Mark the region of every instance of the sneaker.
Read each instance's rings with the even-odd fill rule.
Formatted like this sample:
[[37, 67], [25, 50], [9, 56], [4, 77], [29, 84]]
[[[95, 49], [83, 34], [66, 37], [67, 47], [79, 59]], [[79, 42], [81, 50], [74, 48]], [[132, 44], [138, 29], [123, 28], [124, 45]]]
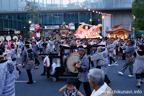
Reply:
[[32, 82], [28, 81], [30, 82], [27, 82], [27, 84], [33, 84], [33, 80]]
[[113, 64], [111, 65], [118, 66], [119, 66], [117, 62], [116, 62]]
[[19, 71], [19, 76], [21, 73], [21, 71]]
[[137, 88], [141, 88], [141, 86], [140, 85], [136, 85]]
[[124, 73], [119, 71], [118, 70], [118, 74], [123, 75], [124, 75]]
[[128, 77], [132, 78], [133, 77], [135, 76], [133, 75], [128, 75]]
[[113, 65], [109, 64], [108, 64], [109, 67]]
[[118, 64], [116, 61], [114, 64]]
[[45, 76], [47, 74], [43, 73], [42, 72], [41, 76]]

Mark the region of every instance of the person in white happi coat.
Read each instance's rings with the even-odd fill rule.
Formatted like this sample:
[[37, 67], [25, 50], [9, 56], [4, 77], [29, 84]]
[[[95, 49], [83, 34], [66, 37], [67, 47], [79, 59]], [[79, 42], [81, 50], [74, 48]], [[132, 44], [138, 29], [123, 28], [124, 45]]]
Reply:
[[114, 38], [113, 42], [114, 48], [113, 52], [114, 58], [116, 58], [116, 54], [117, 54], [116, 50], [116, 46], [118, 43], [118, 38], [116, 41]]
[[78, 75], [76, 83], [76, 88], [79, 89], [81, 84], [82, 83], [83, 83], [84, 91], [85, 89], [86, 96], [90, 96], [91, 92], [90, 85], [89, 85], [87, 76], [89, 69], [90, 65], [89, 67], [89, 59], [85, 52], [85, 50], [83, 46], [79, 46], [78, 52], [80, 56], [80, 58], [78, 62], [78, 65], [77, 63], [75, 67], [78, 71]]
[[126, 44], [123, 40], [122, 42], [122, 46], [121, 47], [123, 52], [122, 56], [122, 60], [125, 60], [126, 56], [125, 52], [126, 46]]
[[104, 38], [103, 38], [101, 42], [100, 41], [99, 45], [103, 45], [106, 46], [106, 42]]
[[107, 75], [108, 65], [108, 52], [106, 48], [103, 52], [102, 49], [102, 47], [98, 47], [98, 52], [91, 56], [88, 57], [91, 57], [91, 61], [97, 60], [95, 61], [97, 61], [97, 65], [96, 68], [102, 69], [104, 71], [105, 77], [105, 82], [108, 84], [111, 82], [108, 77]]
[[[114, 60], [113, 55], [113, 51], [115, 47], [115, 46], [112, 41], [109, 41], [108, 46], [107, 44], [107, 49], [109, 53], [109, 59], [110, 63], [109, 66], [116, 65], [118, 66], [117, 62]], [[111, 63], [114, 62], [114, 64]]]
[[132, 77], [134, 77], [133, 70], [134, 58], [132, 57], [135, 52], [135, 47], [133, 45], [136, 43], [132, 40], [129, 40], [128, 42], [128, 46], [127, 46], [125, 51], [126, 53], [126, 63], [124, 64], [122, 69], [120, 70], [122, 71], [118, 71], [118, 74], [123, 75], [124, 75], [125, 70], [129, 67], [130, 75], [127, 76], [131, 78]]
[[11, 44], [11, 48], [12, 48], [10, 51], [9, 56], [10, 54], [11, 59], [15, 65], [17, 70], [17, 72], [18, 70], [20, 75], [21, 72], [17, 65], [17, 52], [15, 48], [14, 44]]
[[0, 49], [0, 96], [15, 96], [15, 84], [16, 78], [17, 80], [19, 76], [14, 63], [9, 60], [5, 60], [4, 57], [3, 53]]
[[137, 50], [134, 55], [134, 57], [137, 57], [135, 59], [133, 71], [136, 75], [137, 82], [138, 82], [136, 86], [139, 88], [141, 87], [141, 84], [143, 84], [144, 72], [144, 46], [143, 45], [139, 45], [137, 48]]

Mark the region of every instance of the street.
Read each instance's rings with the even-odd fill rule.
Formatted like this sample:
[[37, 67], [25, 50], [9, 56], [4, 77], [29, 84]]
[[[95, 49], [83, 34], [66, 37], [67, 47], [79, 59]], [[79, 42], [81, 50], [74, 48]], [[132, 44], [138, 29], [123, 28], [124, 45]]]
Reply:
[[[61, 96], [64, 94], [60, 93], [59, 94], [59, 89], [63, 86], [64, 86], [66, 81], [68, 77], [60, 77], [58, 81], [54, 82], [53, 83], [52, 79], [47, 79], [47, 77], [45, 76], [40, 76], [40, 75], [43, 71], [43, 66], [42, 61], [38, 69], [32, 69], [32, 71], [33, 79], [35, 83], [30, 85], [26, 84], [26, 83], [28, 79], [25, 69], [23, 68], [21, 68], [20, 64], [18, 67], [21, 69], [22, 73], [21, 73], [19, 78], [16, 82], [16, 96]], [[136, 82], [137, 84], [135, 77], [134, 78], [130, 78], [128, 77], [129, 73], [129, 70], [127, 69], [124, 75], [125, 76], [121, 76], [116, 72], [120, 70], [125, 62], [124, 60], [120, 60], [116, 59], [117, 63], [118, 61], [119, 66], [113, 66], [109, 67], [108, 74], [109, 79], [111, 80], [111, 84], [108, 85], [112, 88], [112, 89], [114, 92], [114, 96], [144, 96], [144, 84], [139, 88], [136, 87]], [[84, 90], [81, 85], [80, 91], [84, 94], [85, 94]], [[74, 78], [76, 78], [75, 76]]]

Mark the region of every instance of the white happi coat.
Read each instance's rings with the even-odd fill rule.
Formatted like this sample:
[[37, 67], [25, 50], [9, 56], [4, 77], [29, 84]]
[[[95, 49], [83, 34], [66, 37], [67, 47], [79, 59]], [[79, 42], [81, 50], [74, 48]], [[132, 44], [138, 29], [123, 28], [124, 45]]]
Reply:
[[97, 60], [98, 62], [97, 61], [97, 66], [101, 66], [101, 69], [105, 72], [103, 73], [107, 74], [108, 66], [108, 52], [105, 48], [105, 51], [101, 52], [98, 52], [91, 56], [91, 59], [92, 61]]

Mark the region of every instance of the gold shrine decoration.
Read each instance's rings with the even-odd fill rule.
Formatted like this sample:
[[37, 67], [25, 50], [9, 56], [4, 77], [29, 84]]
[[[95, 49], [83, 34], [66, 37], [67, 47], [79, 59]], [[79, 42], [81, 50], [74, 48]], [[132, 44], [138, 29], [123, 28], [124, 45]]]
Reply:
[[112, 27], [109, 31], [106, 31], [106, 33], [107, 33], [109, 38], [117, 38], [115, 39], [119, 38], [123, 39], [123, 40], [128, 38], [128, 34], [125, 33], [130, 33], [131, 31], [127, 29], [121, 24], [122, 25], [117, 25]]
[[66, 29], [61, 29], [61, 35], [65, 37], [67, 36], [68, 30]]

